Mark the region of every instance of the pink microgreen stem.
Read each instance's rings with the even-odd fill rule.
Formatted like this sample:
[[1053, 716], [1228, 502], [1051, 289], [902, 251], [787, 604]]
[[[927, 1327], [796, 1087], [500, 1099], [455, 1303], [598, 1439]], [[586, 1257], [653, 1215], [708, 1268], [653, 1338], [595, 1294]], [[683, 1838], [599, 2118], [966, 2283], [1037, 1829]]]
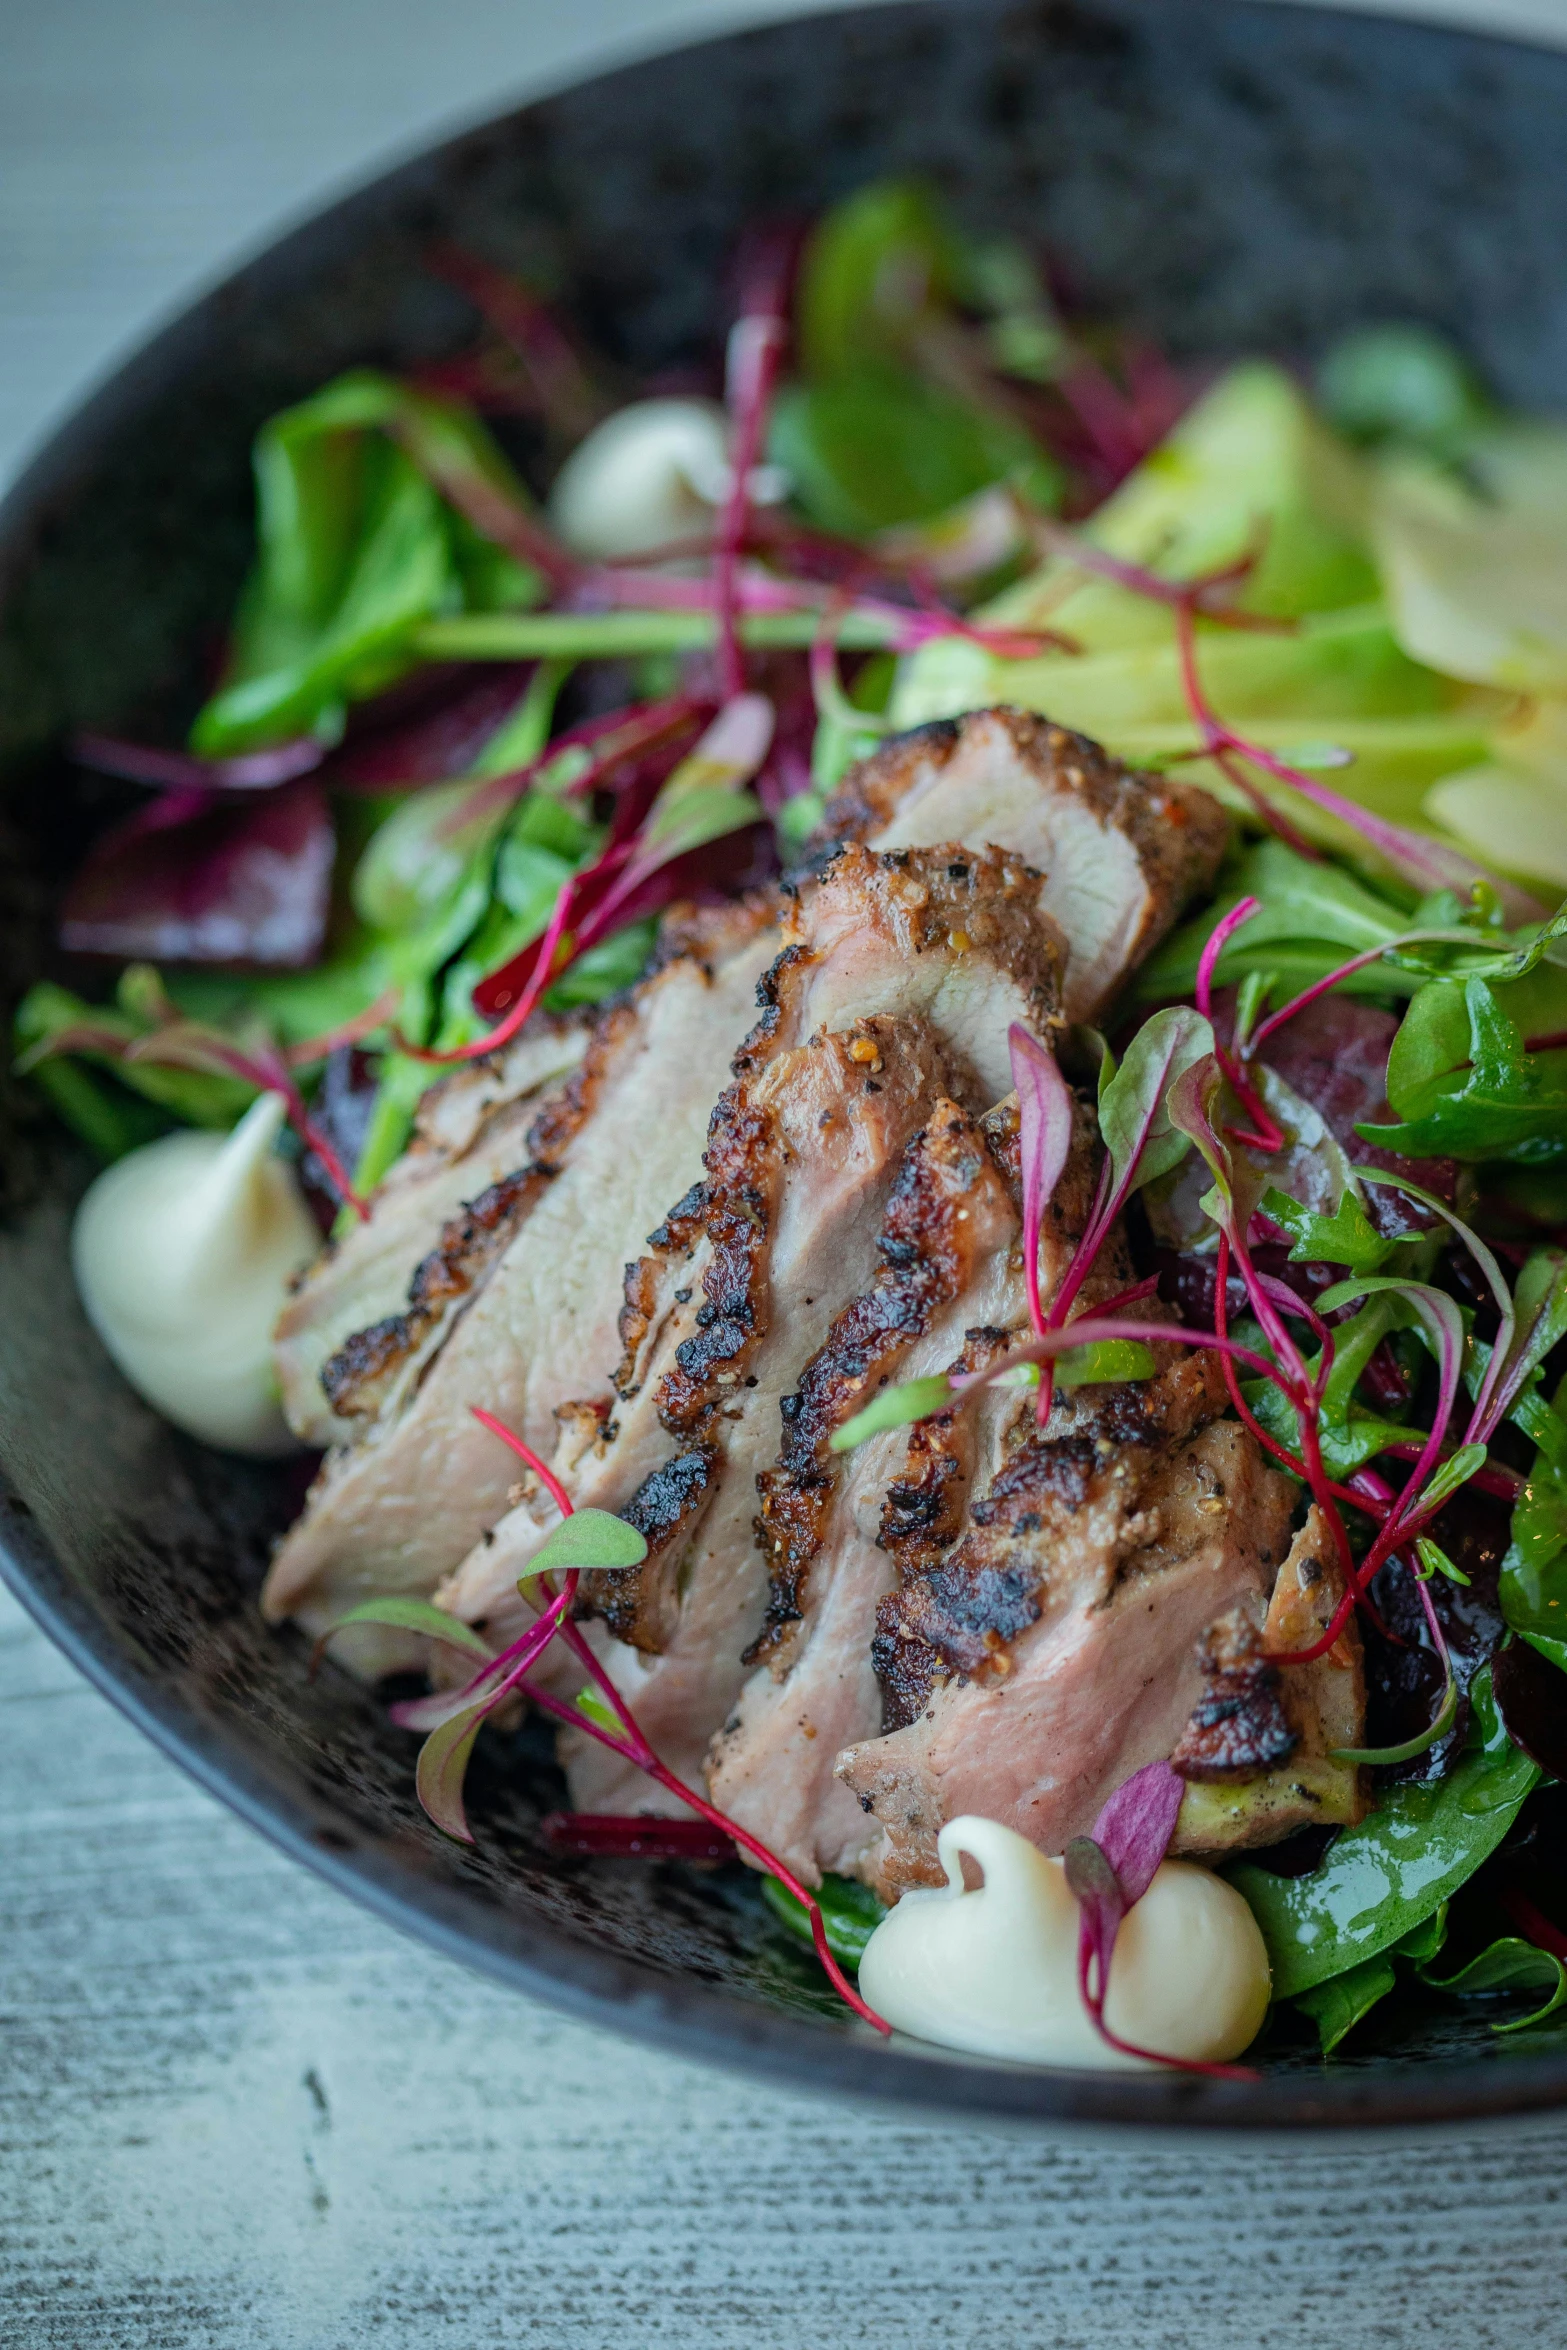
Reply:
[[[1016, 1022], [1008, 1030], [1011, 1072], [1019, 1103], [1019, 1143], [1023, 1201], [1023, 1270], [1031, 1323], [1036, 1337], [1044, 1334], [1047, 1324], [1040, 1288], [1039, 1256], [1044, 1214], [1053, 1196], [1070, 1150], [1075, 1120], [1075, 1100], [1060, 1073], [1053, 1052]], [[1053, 1379], [1042, 1374], [1035, 1406], [1040, 1427], [1049, 1419], [1053, 1400]]]
[[718, 658], [721, 689], [726, 701], [744, 692], [745, 674], [737, 627], [737, 570], [749, 512], [751, 475], [762, 449], [773, 389], [787, 337], [779, 287], [759, 297], [758, 306], [742, 315], [731, 332], [727, 359], [729, 411], [731, 419], [729, 484], [719, 520], [712, 574], [712, 598], [718, 625]]
[[306, 1068], [326, 1059], [334, 1050], [357, 1044], [393, 1019], [400, 997], [399, 989], [389, 988], [362, 1012], [333, 1029], [287, 1047], [286, 1058], [291, 1068]]
[[[1234, 1137], [1272, 1156], [1283, 1149], [1286, 1138], [1265, 1107], [1243, 1064], [1216, 1038], [1215, 1051], [1224, 1075], [1252, 1124], [1252, 1132]], [[1259, 899], [1247, 896], [1230, 909], [1215, 926], [1204, 947], [1197, 970], [1195, 992], [1198, 1009], [1211, 1023], [1213, 1018], [1212, 995], [1213, 974], [1230, 938], [1262, 909]]]
[[1325, 994], [1359, 971], [1381, 961], [1389, 954], [1414, 944], [1433, 943], [1474, 946], [1473, 936], [1456, 930], [1413, 930], [1389, 940], [1385, 945], [1358, 954], [1310, 986], [1259, 1024], [1249, 1041], [1248, 1056], [1255, 1055], [1268, 1038]]
[[1401, 878], [1425, 892], [1443, 888], [1468, 892], [1478, 880], [1487, 883], [1507, 904], [1518, 905], [1521, 895], [1487, 873], [1474, 860], [1434, 839], [1389, 823], [1228, 726], [1215, 712], [1201, 683], [1196, 654], [1196, 606], [1187, 598], [1175, 601], [1174, 613], [1183, 690], [1206, 756], [1213, 757], [1230, 780], [1242, 789], [1272, 830], [1302, 854], [1320, 856], [1245, 775], [1242, 761], [1294, 790], [1324, 812], [1350, 827], [1371, 845]]
[[531, 1017], [562, 965], [560, 949], [566, 939], [572, 909], [586, 875], [570, 875], [559, 890], [549, 921], [537, 948], [530, 977], [512, 1006], [494, 1029], [462, 1046], [439, 1050], [418, 1045], [400, 1034], [395, 1036], [399, 1051], [427, 1065], [452, 1065], [486, 1057], [504, 1047], [516, 1036]]
[[[485, 1669], [487, 1674], [506, 1664], [520, 1649], [538, 1639], [527, 1660], [531, 1664], [553, 1636], [564, 1638], [620, 1725], [619, 1733], [611, 1732], [584, 1711], [521, 1679], [528, 1666], [513, 1664], [491, 1704], [518, 1686], [543, 1710], [619, 1754], [684, 1804], [713, 1830], [731, 1840], [798, 1900], [809, 1916], [816, 1954], [835, 1990], [852, 2011], [887, 2036], [891, 2028], [858, 1996], [828, 1945], [820, 1905], [813, 1895], [769, 1848], [678, 1778], [654, 1752], [623, 1696], [568, 1613], [577, 1589], [578, 1570], [568, 1571], [560, 1591], [514, 1649]], [[475, 1418], [523, 1460], [547, 1488], [565, 1518], [575, 1514], [570, 1496], [535, 1452], [493, 1415], [471, 1406]]]

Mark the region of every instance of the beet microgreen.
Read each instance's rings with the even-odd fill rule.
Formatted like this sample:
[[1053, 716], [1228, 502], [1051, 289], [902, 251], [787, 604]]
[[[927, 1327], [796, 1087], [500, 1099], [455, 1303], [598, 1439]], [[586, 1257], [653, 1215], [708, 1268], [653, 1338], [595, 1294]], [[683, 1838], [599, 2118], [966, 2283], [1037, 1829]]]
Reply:
[[[393, 1709], [408, 1726], [429, 1727], [415, 1776], [420, 1802], [436, 1825], [459, 1842], [473, 1842], [463, 1803], [463, 1782], [479, 1729], [500, 1704], [519, 1692], [544, 1712], [616, 1752], [675, 1798], [718, 1836], [728, 1838], [807, 1910], [817, 1954], [836, 1991], [853, 2012], [885, 2033], [888, 2029], [851, 1986], [828, 1942], [818, 1900], [770, 1849], [678, 1778], [650, 1746], [628, 1704], [571, 1617], [581, 1574], [595, 1569], [624, 1570], [646, 1558], [644, 1538], [623, 1520], [596, 1510], [577, 1511], [561, 1481], [523, 1441], [491, 1413], [474, 1407], [474, 1417], [522, 1460], [562, 1513], [561, 1521], [532, 1560], [518, 1587], [546, 1601], [532, 1624], [510, 1648], [491, 1658], [463, 1692]], [[566, 1702], [526, 1677], [557, 1637], [572, 1651], [588, 1676], [590, 1704]], [[553, 1584], [553, 1571], [563, 1570], [559, 1590]]]
[[[1041, 1297], [1039, 1257], [1044, 1214], [1053, 1196], [1071, 1148], [1076, 1104], [1057, 1067], [1053, 1052], [1016, 1022], [1008, 1030], [1011, 1071], [1018, 1098], [1023, 1209], [1023, 1268], [1030, 1318], [1036, 1335], [1042, 1335], [1047, 1325]], [[1050, 1405], [1042, 1379], [1039, 1403], [1039, 1421], [1048, 1420]]]
[[1090, 1835], [1072, 1838], [1062, 1856], [1066, 1880], [1079, 1903], [1078, 1985], [1081, 1997], [1103, 2041], [1121, 2054], [1212, 2077], [1254, 2079], [1250, 2069], [1163, 2056], [1123, 2040], [1107, 2023], [1105, 2013], [1113, 1956], [1121, 1924], [1150, 1886], [1172, 1840], [1186, 1786], [1167, 1761], [1155, 1761], [1134, 1774], [1113, 1793], [1100, 1812]]

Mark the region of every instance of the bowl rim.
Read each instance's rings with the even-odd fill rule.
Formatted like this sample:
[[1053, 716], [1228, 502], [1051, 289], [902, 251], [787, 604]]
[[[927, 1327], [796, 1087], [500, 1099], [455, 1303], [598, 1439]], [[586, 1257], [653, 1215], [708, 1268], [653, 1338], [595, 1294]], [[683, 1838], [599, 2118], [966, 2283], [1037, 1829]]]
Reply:
[[[884, 2046], [867, 2026], [820, 2022], [687, 1977], [664, 1976], [575, 1934], [497, 1906], [455, 1882], [443, 1885], [378, 1849], [336, 1849], [299, 1795], [267, 1772], [243, 1735], [203, 1716], [171, 1685], [117, 1653], [107, 1619], [84, 1600], [0, 1465], [0, 1581], [86, 1679], [196, 1782], [287, 1855], [384, 1920], [440, 1953], [560, 2012], [656, 2047], [804, 2093], [844, 2092], [858, 2099], [964, 2122], [1228, 2136], [1373, 2127], [1386, 2132], [1539, 2113], [1567, 2104], [1567, 2047], [1522, 2058], [1410, 2059], [1229, 2082], [1169, 2074], [1061, 2072], [977, 2060], [902, 2039]], [[649, 50], [549, 88], [392, 163], [263, 243], [153, 329], [52, 424], [0, 499], [0, 606], [27, 571], [50, 518], [115, 433], [150, 408], [217, 345], [237, 314], [316, 275], [425, 183], [440, 184], [470, 145], [486, 142], [562, 95], [584, 93], [658, 57], [754, 42], [802, 20], [790, 17]], [[1540, 47], [1522, 36], [1311, 3], [1309, 12], [1411, 41], [1462, 43], [1483, 51]], [[1216, 12], [1279, 21], [1278, 0], [1215, 0]], [[867, 8], [812, 10], [810, 21], [855, 18]], [[920, 0], [875, 13], [918, 15]]]

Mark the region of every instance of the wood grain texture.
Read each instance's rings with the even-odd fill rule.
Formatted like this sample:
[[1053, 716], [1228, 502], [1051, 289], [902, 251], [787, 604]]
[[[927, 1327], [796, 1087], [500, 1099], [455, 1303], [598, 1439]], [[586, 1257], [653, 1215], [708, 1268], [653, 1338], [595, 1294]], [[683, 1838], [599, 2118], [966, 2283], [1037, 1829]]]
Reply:
[[1239, 2350], [1288, 2338], [1297, 2350], [1397, 2350], [1418, 2344], [1496, 2350], [1565, 2342], [1567, 2126], [1400, 2146], [1306, 2141], [1286, 2150], [1070, 2142], [949, 2129], [763, 2090], [553, 2018], [407, 1942], [279, 1857], [161, 1757], [0, 1597], [0, 2339], [39, 2350], [337, 2350], [405, 2342], [429, 2350], [674, 2350]]

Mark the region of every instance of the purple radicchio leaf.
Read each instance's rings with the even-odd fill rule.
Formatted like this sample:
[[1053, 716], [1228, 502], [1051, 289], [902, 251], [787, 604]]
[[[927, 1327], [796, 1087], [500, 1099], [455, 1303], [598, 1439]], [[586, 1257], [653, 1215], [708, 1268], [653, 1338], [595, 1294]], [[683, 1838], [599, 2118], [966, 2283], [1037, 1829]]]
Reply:
[[1045, 1325], [1039, 1285], [1039, 1250], [1044, 1213], [1054, 1193], [1070, 1149], [1074, 1120], [1074, 1098], [1061, 1076], [1053, 1053], [1016, 1022], [1008, 1030], [1011, 1071], [1019, 1102], [1024, 1272], [1031, 1318], [1035, 1333], [1043, 1334]]
[[334, 850], [333, 826], [324, 796], [316, 780], [302, 778], [240, 801], [204, 791], [171, 790], [97, 842], [67, 891], [61, 921], [61, 944], [70, 951], [154, 962], [242, 963], [284, 967], [308, 966], [321, 951], [325, 933]]

